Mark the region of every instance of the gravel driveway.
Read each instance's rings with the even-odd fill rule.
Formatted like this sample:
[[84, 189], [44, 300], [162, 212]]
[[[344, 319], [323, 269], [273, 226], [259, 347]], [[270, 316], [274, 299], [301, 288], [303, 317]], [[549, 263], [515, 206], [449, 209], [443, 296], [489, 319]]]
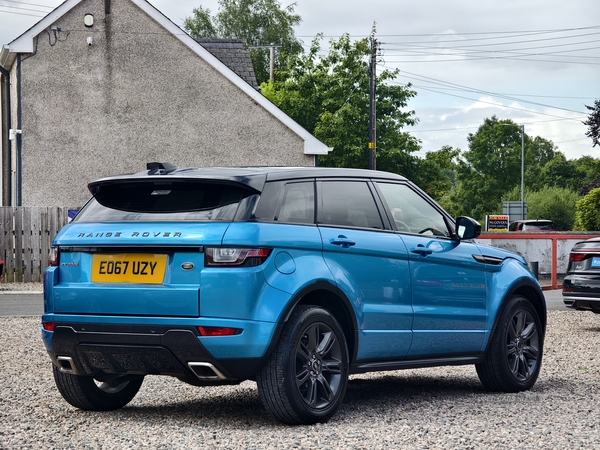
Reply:
[[322, 425], [289, 427], [280, 424], [270, 417], [259, 401], [255, 384], [248, 381], [233, 387], [196, 388], [167, 377], [147, 377], [138, 396], [123, 410], [104, 413], [94, 413], [77, 410], [66, 403], [55, 389], [49, 360], [41, 343], [38, 318], [0, 318], [0, 337], [4, 350], [0, 355], [0, 448], [101, 448], [105, 449], [140, 448], [226, 448], [239, 449], [288, 448], [322, 449], [333, 448], [372, 449], [376, 448], [455, 449], [505, 448], [546, 449], [600, 448], [600, 359], [596, 354], [600, 346], [600, 317], [591, 313], [568, 311], [551, 311], [549, 317], [545, 355], [540, 378], [532, 391], [516, 394], [494, 394], [483, 391], [472, 366], [409, 370], [352, 376], [343, 406], [331, 421]]

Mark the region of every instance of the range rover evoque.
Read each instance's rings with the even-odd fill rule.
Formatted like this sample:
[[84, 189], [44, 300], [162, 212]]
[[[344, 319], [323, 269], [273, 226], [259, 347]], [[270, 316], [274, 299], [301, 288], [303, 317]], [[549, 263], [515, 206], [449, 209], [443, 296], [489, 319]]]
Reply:
[[467, 217], [452, 218], [422, 191], [402, 176], [378, 171], [323, 168], [181, 168], [169, 163], [149, 163], [143, 172], [100, 179], [88, 184], [93, 196], [71, 223], [63, 228], [54, 239], [50, 267], [45, 271], [42, 339], [51, 358], [56, 386], [68, 404], [86, 410], [112, 410], [125, 406], [138, 392], [146, 375], [167, 375], [198, 386], [256, 381], [260, 398], [268, 411], [285, 424], [307, 424], [326, 421], [341, 407], [350, 374], [444, 365], [474, 364], [485, 389], [515, 393], [532, 388], [541, 368], [547, 309], [540, 287], [521, 256], [476, 243], [481, 225]]

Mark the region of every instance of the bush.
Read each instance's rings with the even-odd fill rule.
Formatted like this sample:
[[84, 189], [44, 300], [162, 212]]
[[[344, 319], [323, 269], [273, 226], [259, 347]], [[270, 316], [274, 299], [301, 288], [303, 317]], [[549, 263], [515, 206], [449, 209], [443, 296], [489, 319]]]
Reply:
[[596, 231], [600, 230], [600, 188], [596, 188], [592, 190], [580, 200], [576, 203], [575, 222], [575, 229], [583, 231]]
[[[573, 229], [575, 217], [576, 205], [580, 198], [576, 193], [569, 189], [556, 187], [546, 187], [541, 190], [536, 192], [526, 191], [524, 200], [527, 204], [527, 219], [545, 219], [552, 220], [559, 231], [565, 231]], [[502, 201], [516, 201], [520, 200], [520, 187], [517, 186], [502, 197]]]

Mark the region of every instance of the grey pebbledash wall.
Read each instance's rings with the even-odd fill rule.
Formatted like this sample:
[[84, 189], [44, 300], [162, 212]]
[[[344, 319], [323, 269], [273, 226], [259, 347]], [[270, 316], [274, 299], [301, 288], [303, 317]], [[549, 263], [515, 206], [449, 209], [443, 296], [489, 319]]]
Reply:
[[[315, 157], [303, 153], [303, 140], [129, 0], [112, 0], [110, 14], [105, 16], [105, 0], [87, 0], [77, 5], [54, 24], [60, 31], [47, 29], [37, 36], [34, 54], [22, 56], [22, 146], [23, 206], [83, 205], [89, 196], [86, 186], [90, 180], [105, 176], [143, 170], [147, 161], [169, 161], [181, 166], [283, 165], [292, 166], [313, 166]], [[83, 18], [89, 12], [95, 17], [93, 28], [85, 28]]]

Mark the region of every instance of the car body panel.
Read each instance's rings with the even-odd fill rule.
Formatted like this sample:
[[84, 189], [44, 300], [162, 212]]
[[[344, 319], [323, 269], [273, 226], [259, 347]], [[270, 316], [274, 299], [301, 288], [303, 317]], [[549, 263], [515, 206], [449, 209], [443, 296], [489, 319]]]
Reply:
[[484, 336], [488, 313], [487, 309], [488, 281], [486, 277], [485, 266], [475, 260], [472, 254], [480, 254], [477, 244], [465, 241], [461, 241], [406, 234], [401, 237], [409, 250], [410, 266], [413, 290], [412, 303], [414, 312], [413, 333], [413, 343], [409, 352], [410, 356], [448, 353], [459, 347], [466, 352], [476, 352], [480, 350]]
[[[354, 229], [320, 226], [324, 250], [323, 257], [332, 274], [339, 289], [344, 292], [354, 307], [360, 332], [357, 359], [369, 359], [377, 357], [392, 358], [400, 358], [406, 355], [411, 345], [413, 313], [411, 302], [411, 288], [406, 247], [397, 234], [385, 232], [377, 232]], [[332, 244], [340, 240], [346, 240], [354, 244], [348, 246]]]

